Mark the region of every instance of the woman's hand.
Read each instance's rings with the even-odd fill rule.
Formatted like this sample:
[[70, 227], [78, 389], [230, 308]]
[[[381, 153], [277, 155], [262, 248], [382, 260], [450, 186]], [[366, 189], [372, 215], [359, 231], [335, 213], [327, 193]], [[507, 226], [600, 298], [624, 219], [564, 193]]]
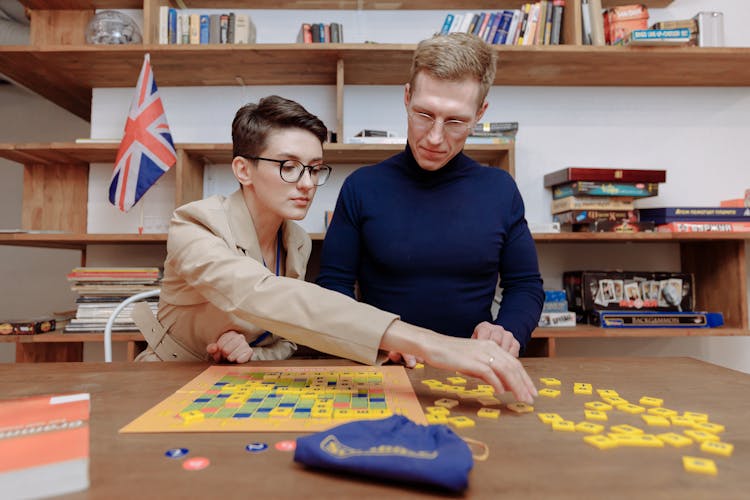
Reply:
[[223, 358], [230, 362], [243, 363], [248, 362], [252, 356], [253, 350], [249, 345], [246, 338], [241, 334], [235, 331], [230, 330], [221, 335], [215, 343], [211, 343], [207, 345], [206, 350], [213, 358], [215, 362], [220, 362]]
[[520, 344], [515, 338], [512, 333], [506, 330], [501, 326], [484, 321], [476, 326], [471, 338], [483, 340], [491, 340], [498, 344], [502, 349], [508, 352], [515, 357], [519, 357], [520, 351]]

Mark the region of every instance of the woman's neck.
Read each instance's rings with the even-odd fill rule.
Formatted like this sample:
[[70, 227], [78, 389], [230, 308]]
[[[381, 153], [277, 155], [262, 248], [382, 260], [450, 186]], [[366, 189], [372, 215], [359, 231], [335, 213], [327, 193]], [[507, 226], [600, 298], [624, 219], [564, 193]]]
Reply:
[[266, 264], [271, 269], [275, 262], [275, 257], [278, 243], [276, 239], [284, 219], [275, 214], [258, 206], [256, 199], [252, 194], [245, 190], [244, 197], [246, 205], [250, 213], [263, 257]]

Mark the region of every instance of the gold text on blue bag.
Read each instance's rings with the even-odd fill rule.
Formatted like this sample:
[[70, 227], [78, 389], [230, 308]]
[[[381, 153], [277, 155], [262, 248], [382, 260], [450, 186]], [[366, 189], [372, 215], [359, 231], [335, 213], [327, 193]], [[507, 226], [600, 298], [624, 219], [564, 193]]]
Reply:
[[437, 451], [421, 451], [413, 450], [400, 446], [385, 445], [375, 446], [365, 449], [358, 449], [343, 444], [333, 435], [328, 435], [321, 441], [320, 446], [322, 451], [334, 457], [344, 459], [357, 456], [402, 456], [412, 458], [432, 460], [437, 458], [439, 454]]

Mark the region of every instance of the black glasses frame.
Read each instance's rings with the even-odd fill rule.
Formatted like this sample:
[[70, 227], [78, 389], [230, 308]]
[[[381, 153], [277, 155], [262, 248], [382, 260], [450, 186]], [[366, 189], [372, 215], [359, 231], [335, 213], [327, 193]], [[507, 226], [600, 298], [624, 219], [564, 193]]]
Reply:
[[[306, 165], [297, 160], [279, 160], [256, 156], [248, 156], [240, 155], [244, 158], [251, 160], [260, 160], [274, 162], [279, 164], [279, 173], [280, 177], [284, 182], [291, 183], [298, 183], [306, 171], [308, 171], [311, 179], [316, 186], [320, 186], [324, 184], [330, 176], [333, 169], [330, 165], [324, 163], [315, 165]], [[302, 169], [296, 179], [292, 180], [285, 179], [282, 173], [284, 164], [291, 162], [302, 165]], [[317, 179], [313, 174], [313, 169], [317, 170]]]

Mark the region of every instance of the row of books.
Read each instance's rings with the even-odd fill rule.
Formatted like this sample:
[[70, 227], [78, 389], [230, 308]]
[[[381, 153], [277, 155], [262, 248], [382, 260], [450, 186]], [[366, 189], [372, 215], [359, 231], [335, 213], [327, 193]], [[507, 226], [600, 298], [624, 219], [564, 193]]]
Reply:
[[[91, 267], [74, 268], [66, 277], [72, 284], [70, 288], [81, 296], [76, 300], [77, 308], [75, 318], [71, 319], [65, 327], [64, 333], [87, 333], [104, 331], [107, 321], [118, 305], [128, 297], [136, 293], [158, 289], [161, 277], [160, 268], [118, 267], [107, 268]], [[114, 322], [112, 332], [133, 332], [139, 330], [131, 317], [132, 305], [123, 309]], [[152, 298], [147, 300], [152, 310], [156, 314], [158, 298]]]
[[344, 43], [343, 26], [341, 23], [334, 22], [332, 23], [302, 23], [296, 41], [298, 43]]
[[562, 22], [565, 0], [542, 0], [523, 4], [520, 9], [510, 9], [493, 12], [488, 12], [457, 14], [448, 13], [440, 30], [441, 33], [462, 32], [475, 34], [490, 44], [499, 45], [555, 45], [561, 43]]
[[226, 14], [199, 14], [167, 7], [160, 7], [159, 14], [159, 44], [246, 44], [255, 43], [256, 37], [256, 29], [249, 15], [231, 12]]

